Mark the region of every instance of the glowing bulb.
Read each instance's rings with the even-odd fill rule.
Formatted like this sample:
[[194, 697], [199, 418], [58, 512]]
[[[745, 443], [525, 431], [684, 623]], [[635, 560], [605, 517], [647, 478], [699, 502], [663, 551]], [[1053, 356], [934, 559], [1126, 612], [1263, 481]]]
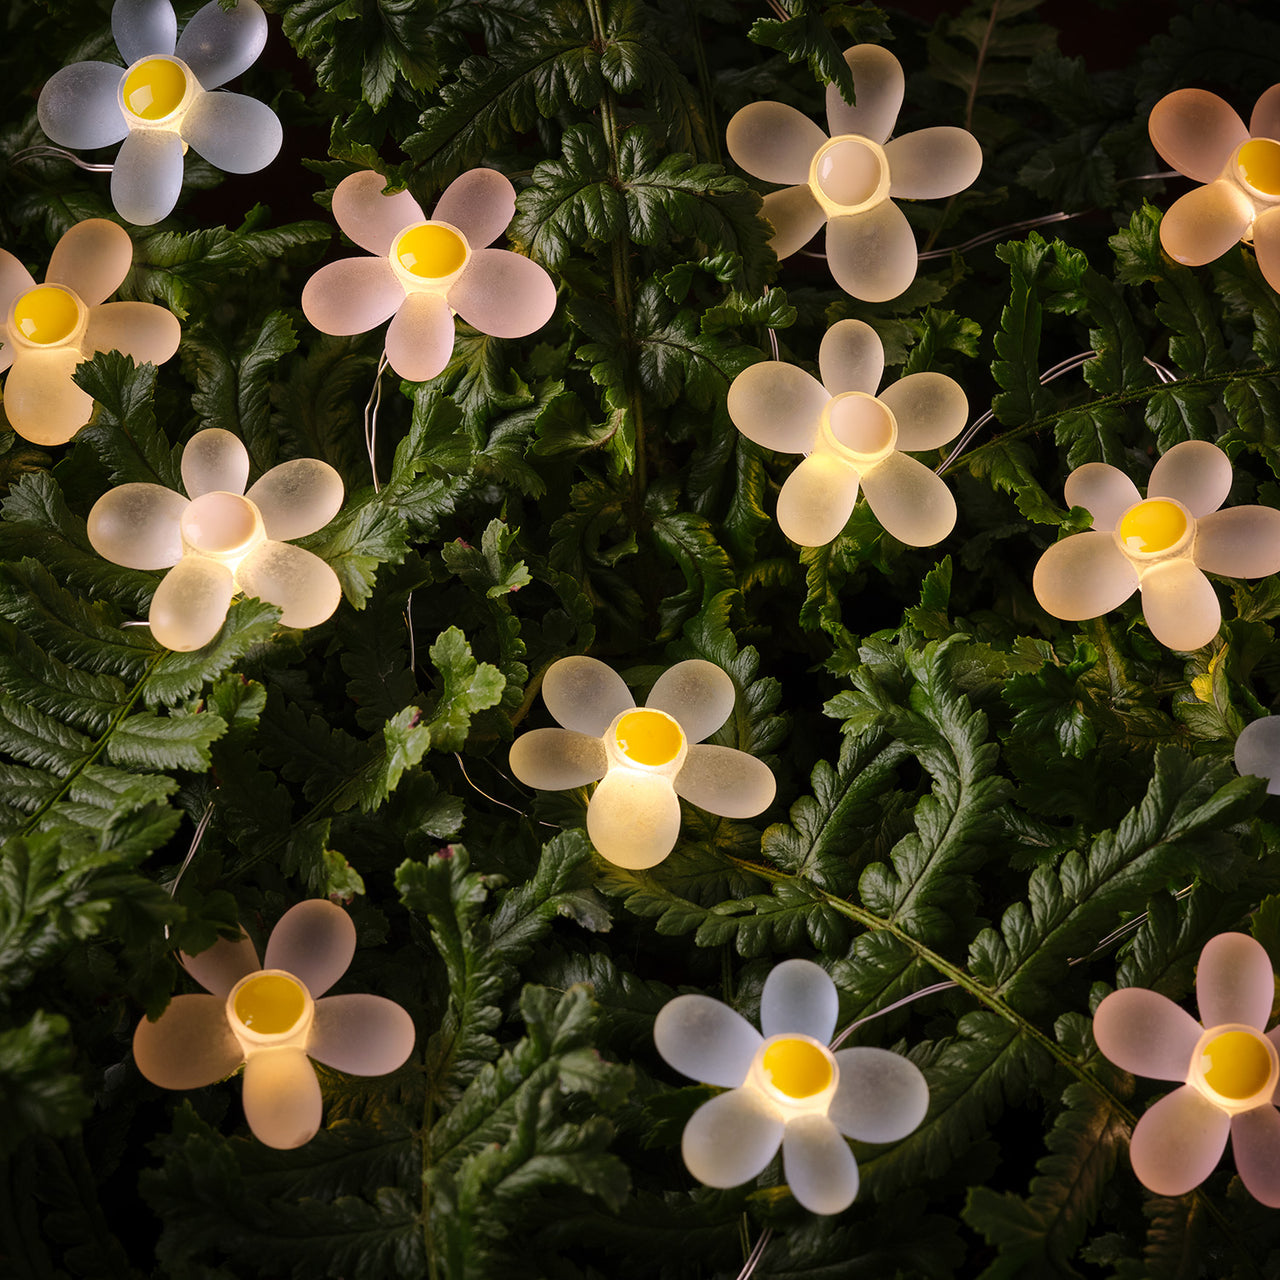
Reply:
[[1237, 154], [1237, 165], [1240, 176], [1248, 185], [1264, 195], [1273, 197], [1280, 196], [1280, 143], [1266, 138], [1255, 138], [1241, 146]]
[[833, 1078], [833, 1071], [829, 1053], [811, 1041], [795, 1037], [776, 1039], [764, 1049], [761, 1060], [761, 1068], [768, 1082], [777, 1090], [789, 1098], [802, 1099], [818, 1094], [830, 1086]]
[[821, 191], [834, 205], [854, 209], [872, 200], [884, 185], [885, 167], [882, 149], [867, 140], [854, 137], [834, 139], [817, 157], [814, 166], [814, 180]]
[[1188, 526], [1186, 514], [1178, 504], [1164, 499], [1150, 499], [1137, 504], [1125, 513], [1120, 522], [1118, 532], [1120, 540], [1129, 551], [1142, 554], [1155, 554], [1172, 548], [1186, 533]]
[[264, 973], [247, 979], [235, 995], [234, 1006], [236, 1017], [248, 1028], [259, 1034], [272, 1035], [288, 1032], [296, 1025], [306, 1009], [306, 996], [300, 984], [294, 979], [282, 974]]
[[1214, 1037], [1202, 1050], [1202, 1074], [1206, 1085], [1223, 1098], [1238, 1101], [1254, 1097], [1266, 1084], [1271, 1072], [1271, 1059], [1266, 1047], [1255, 1031], [1231, 1030]]
[[877, 457], [892, 449], [897, 437], [896, 422], [891, 412], [875, 397], [855, 392], [835, 396], [827, 407], [827, 418], [831, 433], [836, 442], [861, 458]]
[[465, 262], [467, 250], [466, 242], [458, 233], [443, 225], [427, 223], [407, 230], [399, 237], [394, 250], [395, 257], [403, 268], [416, 277], [424, 279], [440, 279], [453, 275]]
[[30, 342], [41, 345], [54, 345], [66, 341], [75, 331], [80, 321], [80, 308], [75, 298], [68, 290], [52, 285], [42, 285], [28, 291], [15, 302], [13, 312], [15, 326]]
[[123, 105], [128, 112], [141, 120], [156, 122], [164, 120], [177, 110], [186, 95], [188, 82], [186, 70], [174, 59], [157, 57], [147, 59], [134, 66], [125, 77], [121, 90]]
[[684, 734], [674, 719], [662, 712], [654, 710], [637, 710], [622, 717], [615, 732], [618, 748], [633, 762], [649, 766], [662, 766], [670, 763], [678, 756], [684, 741]]

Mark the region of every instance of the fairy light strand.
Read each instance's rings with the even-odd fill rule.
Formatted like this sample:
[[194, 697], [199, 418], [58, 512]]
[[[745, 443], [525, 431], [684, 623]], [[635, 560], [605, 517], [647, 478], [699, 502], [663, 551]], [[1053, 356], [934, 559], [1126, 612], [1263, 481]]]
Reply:
[[[169, 885], [168, 896], [173, 900], [184, 875], [191, 864], [204, 838], [212, 819], [215, 807], [214, 802], [210, 799], [196, 827], [189, 847], [176, 875]], [[164, 927], [164, 937], [167, 942], [170, 937], [170, 926], [167, 922]]]
[[41, 158], [66, 160], [84, 171], [98, 173], [113, 173], [114, 164], [86, 162], [71, 152], [59, 147], [47, 144], [35, 144], [13, 154], [9, 160], [10, 166], [20, 164], [27, 160]]

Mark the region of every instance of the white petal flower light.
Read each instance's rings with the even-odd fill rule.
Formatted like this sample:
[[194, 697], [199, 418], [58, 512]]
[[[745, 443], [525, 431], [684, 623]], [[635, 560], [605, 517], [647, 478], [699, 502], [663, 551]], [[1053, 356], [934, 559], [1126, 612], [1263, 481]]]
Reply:
[[731, 679], [716, 665], [699, 659], [680, 662], [659, 677], [644, 708], [637, 708], [624, 680], [605, 664], [583, 655], [558, 660], [545, 673], [542, 691], [548, 709], [562, 728], [535, 729], [514, 741], [510, 754], [511, 771], [525, 784], [541, 790], [565, 790], [599, 781], [587, 807], [587, 834], [602, 856], [619, 866], [637, 870], [658, 864], [672, 851], [680, 830], [680, 796], [704, 810], [726, 817], [743, 818], [757, 815], [773, 801], [776, 785], [771, 769], [742, 751], [703, 743], [731, 715], [736, 697]]
[[1234, 751], [1234, 762], [1238, 772], [1243, 776], [1251, 775], [1267, 779], [1267, 794], [1280, 794], [1280, 716], [1273, 715], [1254, 720], [1243, 729], [1237, 739]]
[[931, 199], [952, 196], [975, 182], [982, 165], [981, 148], [971, 133], [954, 126], [928, 128], [888, 141], [904, 96], [904, 75], [899, 61], [883, 47], [863, 43], [844, 51], [853, 76], [858, 105], [848, 105], [835, 85], [827, 86], [826, 101], [830, 137], [797, 109], [770, 100], [747, 105], [735, 114], [727, 128], [728, 151], [743, 170], [766, 181], [791, 184], [765, 197], [763, 213], [776, 230], [771, 243], [779, 259], [797, 252], [826, 222], [828, 263], [836, 283], [853, 297], [876, 303], [898, 297], [914, 280], [919, 260], [913, 231], [894, 199]]
[[1135, 1126], [1130, 1145], [1131, 1164], [1138, 1179], [1159, 1196], [1179, 1196], [1199, 1185], [1216, 1167], [1231, 1136], [1236, 1169], [1247, 1190], [1264, 1205], [1280, 1208], [1280, 1117], [1273, 1098], [1280, 1078], [1280, 1029], [1263, 1034], [1275, 996], [1275, 977], [1265, 949], [1253, 937], [1227, 932], [1211, 939], [1202, 950], [1196, 977], [1200, 1023], [1167, 997], [1135, 986], [1113, 992], [1100, 1003], [1094, 1017], [1093, 1031], [1101, 1052], [1116, 1065], [1134, 1074], [1182, 1084], [1148, 1109]]
[[407, 190], [387, 197], [383, 177], [367, 170], [346, 177], [334, 191], [333, 214], [344, 234], [375, 256], [342, 260], [322, 267], [306, 284], [300, 301], [307, 318], [320, 331], [335, 335], [360, 334], [391, 318], [386, 340], [386, 358], [399, 377], [415, 382], [433, 378], [445, 368], [454, 349], [454, 313], [481, 332], [500, 338], [524, 337], [542, 327], [554, 312], [557, 290], [544, 268], [518, 253], [486, 247], [506, 229], [515, 211], [515, 191], [508, 179], [493, 169], [479, 168], [460, 175], [445, 190], [429, 219]]
[[323, 996], [348, 968], [356, 947], [356, 929], [345, 912], [323, 899], [297, 903], [279, 919], [267, 943], [264, 969], [249, 938], [243, 934], [235, 943], [222, 940], [195, 956], [179, 955], [184, 967], [211, 995], [177, 995], [156, 1022], [143, 1020], [134, 1032], [133, 1051], [139, 1070], [151, 1082], [167, 1089], [194, 1089], [222, 1080], [244, 1063], [243, 1105], [249, 1128], [267, 1146], [285, 1150], [302, 1146], [317, 1134], [323, 1113], [319, 1083], [309, 1058], [353, 1075], [376, 1076], [394, 1071], [406, 1061], [416, 1041], [413, 1021], [401, 1006], [383, 997], [364, 994]]
[[738, 429], [751, 440], [777, 451], [807, 454], [785, 483], [779, 496], [777, 519], [786, 536], [804, 546], [824, 546], [840, 533], [852, 513], [860, 489], [882, 527], [899, 540], [913, 546], [932, 546], [950, 533], [956, 521], [956, 503], [943, 481], [928, 467], [902, 450], [935, 450], [958, 435], [969, 415], [966, 397], [955, 380], [934, 371], [911, 374], [876, 396], [884, 365], [883, 348], [875, 331], [859, 320], [843, 320], [825, 334], [818, 358], [823, 381], [785, 362], [769, 361], [750, 366], [735, 378], [728, 393], [727, 410]]
[[0, 370], [10, 369], [4, 391], [4, 409], [14, 430], [28, 441], [47, 446], [65, 444], [91, 418], [92, 398], [73, 383], [72, 376], [78, 364], [99, 351], [118, 350], [141, 362], [161, 364], [176, 353], [182, 331], [176, 318], [164, 308], [147, 302], [105, 302], [122, 282], [132, 263], [132, 241], [122, 227], [103, 219], [87, 219], [69, 228], [55, 246], [44, 283], [39, 286], [14, 255], [0, 249], [0, 312], [4, 317]]
[[125, 66], [95, 61], [72, 64], [53, 75], [40, 94], [37, 118], [51, 140], [74, 149], [98, 148], [123, 140], [111, 177], [112, 202], [120, 216], [137, 225], [151, 225], [170, 214], [180, 194], [187, 146], [226, 173], [251, 173], [266, 167], [281, 149], [282, 129], [273, 110], [244, 94], [211, 91], [247, 70], [263, 50], [267, 33], [267, 19], [255, 0], [241, 0], [230, 10], [213, 0], [195, 13], [178, 39], [176, 17], [169, 0], [116, 0], [112, 10], [112, 31]]
[[680, 995], [663, 1007], [654, 1024], [654, 1037], [659, 1053], [671, 1066], [690, 1078], [730, 1090], [703, 1104], [688, 1121], [682, 1139], [683, 1158], [694, 1177], [710, 1187], [731, 1188], [758, 1176], [782, 1146], [785, 1179], [798, 1202], [816, 1214], [839, 1214], [855, 1200], [859, 1182], [857, 1165], [845, 1137], [878, 1144], [901, 1139], [918, 1127], [928, 1110], [929, 1090], [921, 1071], [903, 1056], [880, 1048], [858, 1047], [833, 1052], [827, 1047], [835, 1027], [838, 999], [830, 976], [810, 960], [783, 961], [768, 974], [762, 994], [760, 1032], [723, 1002], [701, 995]]
[[241, 592], [282, 607], [281, 624], [302, 629], [320, 624], [335, 612], [342, 590], [333, 568], [311, 552], [287, 543], [324, 527], [340, 509], [344, 492], [340, 476], [329, 464], [313, 459], [292, 459], [269, 470], [245, 493], [250, 458], [237, 436], [213, 427], [197, 433], [184, 448], [180, 470], [189, 498], [157, 484], [127, 483], [109, 491], [96, 502], [88, 518], [88, 539], [105, 559], [134, 569], [171, 568], [155, 592], [148, 617], [156, 641], [174, 650], [189, 651], [205, 646], [220, 630], [233, 597]]

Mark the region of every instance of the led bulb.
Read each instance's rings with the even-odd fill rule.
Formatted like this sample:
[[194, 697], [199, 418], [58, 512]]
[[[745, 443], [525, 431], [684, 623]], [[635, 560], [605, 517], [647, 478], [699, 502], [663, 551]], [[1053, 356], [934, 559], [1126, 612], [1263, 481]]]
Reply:
[[1280, 143], [1271, 139], [1255, 138], [1241, 146], [1236, 157], [1239, 174], [1248, 185], [1267, 197], [1280, 197]]
[[828, 1088], [834, 1079], [833, 1061], [829, 1052], [810, 1040], [797, 1037], [783, 1037], [769, 1043], [764, 1050], [761, 1059], [761, 1068], [769, 1083], [782, 1094], [793, 1099], [808, 1098]]
[[151, 123], [159, 123], [173, 115], [182, 104], [188, 92], [188, 72], [176, 59], [164, 57], [147, 58], [131, 68], [122, 82], [121, 97], [125, 110], [139, 119]]
[[448, 278], [460, 269], [466, 260], [468, 249], [466, 242], [455, 230], [439, 224], [427, 223], [404, 231], [397, 240], [394, 255], [399, 264], [413, 276], [425, 280]]
[[1135, 506], [1125, 513], [1118, 526], [1119, 539], [1129, 551], [1136, 554], [1153, 555], [1166, 551], [1175, 546], [1186, 534], [1189, 524], [1186, 512], [1179, 504], [1163, 499], [1150, 499]]
[[1205, 1083], [1217, 1094], [1232, 1101], [1240, 1101], [1254, 1097], [1266, 1084], [1271, 1073], [1272, 1059], [1262, 1038], [1256, 1031], [1232, 1030], [1217, 1035], [1202, 1049], [1201, 1070]]
[[623, 716], [615, 731], [615, 739], [621, 752], [635, 763], [653, 767], [665, 766], [675, 760], [684, 744], [684, 735], [676, 721], [664, 712], [649, 710], [637, 710]]
[[51, 346], [64, 342], [74, 334], [81, 321], [81, 304], [67, 289], [54, 285], [43, 285], [22, 294], [13, 305], [13, 322], [15, 327], [29, 342], [42, 346]]

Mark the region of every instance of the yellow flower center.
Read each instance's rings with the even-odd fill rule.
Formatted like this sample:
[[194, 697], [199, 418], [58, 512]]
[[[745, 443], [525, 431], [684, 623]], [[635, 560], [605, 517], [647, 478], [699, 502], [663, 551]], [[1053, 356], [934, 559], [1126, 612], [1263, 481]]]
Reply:
[[306, 1006], [306, 999], [302, 988], [296, 980], [280, 974], [264, 974], [248, 979], [236, 994], [234, 1004], [235, 1014], [245, 1026], [261, 1034], [278, 1034], [290, 1031], [302, 1016]]
[[890, 411], [877, 398], [857, 393], [844, 393], [833, 398], [827, 407], [828, 419], [832, 435], [838, 443], [861, 457], [874, 458], [892, 447], [896, 440], [896, 423]]
[[668, 764], [676, 758], [684, 744], [684, 735], [678, 724], [669, 716], [662, 712], [653, 710], [637, 710], [622, 717], [615, 731], [617, 746], [631, 761], [648, 766], [659, 766]]
[[813, 171], [819, 190], [834, 204], [846, 207], [855, 207], [864, 204], [875, 196], [883, 181], [884, 173], [883, 152], [866, 141], [853, 135], [830, 142], [817, 158]]
[[1184, 512], [1176, 503], [1163, 499], [1151, 499], [1137, 505], [1124, 514], [1119, 525], [1119, 538], [1126, 548], [1133, 552], [1149, 554], [1161, 552], [1175, 545], [1186, 533], [1188, 522]]
[[161, 121], [173, 113], [180, 105], [187, 91], [186, 72], [177, 62], [166, 58], [150, 58], [136, 65], [126, 76], [122, 90], [122, 97], [125, 108], [135, 116], [148, 121]]
[[401, 235], [395, 249], [396, 256], [401, 266], [414, 276], [425, 279], [437, 279], [450, 276], [460, 268], [465, 260], [467, 248], [465, 241], [457, 232], [440, 225], [427, 224], [410, 229]]
[[68, 291], [59, 287], [45, 285], [29, 290], [16, 301], [13, 312], [16, 328], [31, 342], [43, 345], [52, 345], [66, 340], [75, 330], [79, 321], [79, 310], [76, 301]]
[[1271, 1071], [1271, 1058], [1260, 1035], [1253, 1032], [1232, 1030], [1214, 1037], [1202, 1051], [1202, 1072], [1205, 1083], [1220, 1096], [1235, 1101], [1251, 1098], [1266, 1085]]
[[181, 515], [181, 531], [191, 548], [205, 555], [216, 556], [231, 555], [245, 547], [252, 541], [257, 530], [257, 513], [253, 503], [240, 495], [215, 491], [192, 500]]
[[765, 1049], [761, 1061], [763, 1071], [770, 1084], [781, 1093], [791, 1098], [800, 1099], [819, 1093], [830, 1085], [833, 1075], [829, 1053], [811, 1042], [797, 1038], [777, 1039]]
[[1269, 139], [1259, 138], [1245, 143], [1237, 153], [1237, 168], [1242, 179], [1256, 190], [1268, 196], [1280, 196], [1280, 143]]

